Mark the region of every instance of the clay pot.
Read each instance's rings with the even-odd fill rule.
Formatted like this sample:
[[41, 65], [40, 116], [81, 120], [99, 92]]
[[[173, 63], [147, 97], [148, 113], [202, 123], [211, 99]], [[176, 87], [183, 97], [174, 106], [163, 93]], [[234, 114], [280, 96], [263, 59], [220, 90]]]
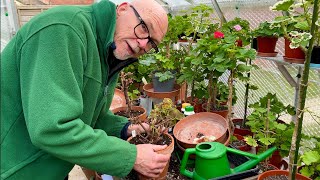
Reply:
[[[137, 172], [139, 180], [164, 180], [166, 179], [167, 171], [168, 173], [169, 164], [170, 160], [169, 160], [166, 165], [163, 171], [164, 172], [161, 172], [158, 178], [150, 178], [143, 175]], [[165, 133], [164, 135], [169, 136], [171, 140], [171, 144], [167, 146], [168, 147], [164, 149], [159, 151], [155, 151], [159, 154], [165, 154], [163, 155], [171, 154], [174, 150], [174, 138], [169, 134]], [[129, 141], [133, 138], [131, 137], [126, 141], [131, 142]]]
[[96, 176], [96, 172], [92, 170], [88, 169], [84, 167], [81, 167], [81, 168], [87, 179], [89, 179]]
[[242, 47], [243, 45], [243, 41], [241, 40], [236, 40], [236, 44], [238, 47]]
[[283, 58], [285, 59], [283, 60], [289, 62], [294, 63], [298, 63], [303, 64], [305, 59], [305, 54], [300, 48], [292, 49], [289, 47], [290, 43], [290, 41], [289, 40], [285, 38], [285, 54]]
[[[231, 136], [230, 135], [229, 129], [224, 140], [222, 140], [224, 145], [227, 146], [229, 146]], [[178, 148], [184, 153], [186, 149], [186, 148], [180, 145], [178, 141], [176, 143]], [[193, 159], [194, 160], [196, 156], [194, 155], [196, 154], [191, 154], [189, 157], [189, 159]], [[193, 147], [188, 147], [191, 148], [195, 148], [195, 146]]]
[[[133, 106], [131, 107], [133, 111], [137, 111], [144, 112], [138, 116], [139, 119], [144, 122], [145, 120], [146, 122], [147, 116], [146, 110], [142, 107], [140, 106]], [[114, 113], [122, 111], [126, 111], [127, 107], [121, 106], [123, 107], [117, 107], [117, 108], [110, 110]]]
[[162, 99], [165, 98], [170, 98], [177, 97], [179, 95], [180, 89], [180, 85], [176, 84], [174, 86], [173, 91], [169, 92], [155, 92], [153, 86], [153, 84], [149, 84], [151, 83], [147, 84], [143, 86], [143, 90], [144, 90], [147, 96], [154, 98]]
[[236, 118], [234, 119], [232, 119], [232, 121], [234, 124], [235, 125], [234, 134], [238, 134], [242, 136], [253, 136], [253, 134], [250, 129], [245, 129], [240, 127], [242, 126], [238, 124], [242, 124], [243, 120], [244, 119]]
[[[263, 180], [271, 176], [277, 176], [284, 175], [288, 176], [289, 175], [289, 171], [281, 170], [270, 170], [272, 171], [267, 171], [263, 173], [258, 176], [258, 180]], [[311, 179], [307, 177], [297, 173], [296, 175], [296, 179], [303, 180], [311, 180]]]
[[[227, 118], [228, 114], [228, 109], [222, 110], [212, 110], [211, 108], [210, 112], [218, 114], [225, 118]], [[208, 103], [204, 103], [203, 102], [202, 107], [203, 112], [206, 112], [207, 104]]]
[[[269, 163], [273, 165], [279, 169], [281, 168], [282, 164], [282, 160], [283, 160], [281, 156], [280, 155], [280, 151], [278, 150], [276, 150], [269, 159]], [[259, 149], [262, 147], [258, 146], [256, 148], [256, 152], [259, 152]]]
[[112, 101], [112, 102], [109, 109], [112, 111], [114, 109], [119, 107], [126, 106], [126, 102], [124, 93], [119, 89], [115, 89], [114, 94]]
[[188, 116], [180, 120], [175, 126], [173, 130], [173, 132], [174, 136], [179, 144], [184, 148], [194, 148], [198, 143], [199, 142], [194, 142], [194, 139], [198, 137], [196, 136], [200, 133], [204, 135], [205, 136], [215, 136], [216, 140], [215, 139], [216, 142], [225, 143], [226, 141], [228, 129], [228, 124], [226, 119], [219, 115], [214, 113], [206, 112], [200, 112], [202, 113], [197, 113], [193, 115]]
[[[245, 145], [237, 146], [235, 147], [238, 149], [242, 151], [250, 151], [252, 147], [245, 143]], [[244, 137], [238, 134], [233, 134], [233, 136], [234, 136], [238, 139], [236, 140], [243, 141], [244, 139]]]
[[[276, 44], [278, 40], [278, 37], [257, 37], [257, 47], [258, 55], [263, 56], [275, 56], [278, 54], [275, 51]], [[260, 53], [262, 54], [259, 54]]]

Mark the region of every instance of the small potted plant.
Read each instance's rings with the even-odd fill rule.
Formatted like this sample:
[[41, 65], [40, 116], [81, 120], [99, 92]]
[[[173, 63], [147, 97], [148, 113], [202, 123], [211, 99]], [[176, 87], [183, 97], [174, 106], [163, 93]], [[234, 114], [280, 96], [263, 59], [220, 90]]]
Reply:
[[246, 125], [248, 125], [253, 133], [253, 136], [246, 136], [245, 140], [249, 145], [254, 147], [258, 147], [258, 151], [267, 149], [269, 146], [273, 146], [277, 147], [277, 149], [270, 159], [270, 164], [274, 165], [279, 169], [281, 165], [282, 157], [288, 156], [291, 143], [291, 139], [293, 131], [294, 124], [292, 123], [288, 124], [280, 122], [279, 123], [279, 119], [282, 115], [287, 113], [294, 116], [294, 108], [289, 105], [285, 106], [281, 101], [279, 101], [275, 94], [268, 93], [267, 95], [263, 97], [257, 102], [248, 107], [253, 108], [253, 112], [251, 114], [247, 119]]
[[270, 23], [266, 21], [261, 23], [260, 23], [258, 27], [253, 31], [254, 35], [257, 39], [257, 51], [259, 56], [268, 56], [270, 57], [277, 56], [277, 52], [275, 52], [276, 43], [277, 43], [279, 37], [283, 35], [282, 29], [279, 27], [272, 27]]
[[[313, 14], [312, 9], [314, 5], [313, 1], [305, 1], [297, 2], [290, 0], [292, 1], [280, 1], [272, 6], [271, 9], [275, 11], [282, 11], [286, 12], [283, 16], [279, 16], [274, 19], [272, 23], [272, 27], [279, 27], [283, 30], [284, 34], [285, 42], [285, 51], [284, 60], [287, 61], [297, 63], [303, 63], [304, 61], [311, 37], [310, 31], [311, 32], [312, 16]], [[314, 33], [315, 38], [313, 46], [319, 45], [319, 24], [315, 26], [315, 35]], [[320, 12], [316, 12], [319, 14]]]
[[[163, 102], [155, 105], [155, 108], [151, 111], [147, 121], [150, 127], [150, 131], [144, 131], [147, 133], [137, 134], [134, 138], [133, 136], [128, 139], [129, 142], [133, 144], [147, 144], [167, 145], [169, 146], [165, 149], [157, 153], [166, 154], [171, 154], [174, 149], [174, 139], [170, 134], [166, 133], [169, 128], [173, 127], [176, 123], [185, 116], [176, 108], [171, 99], [167, 98], [164, 98]], [[165, 179], [168, 170], [168, 166], [169, 162], [168, 163], [164, 170], [157, 179]], [[136, 118], [129, 120], [134, 124], [140, 124], [144, 128], [141, 124], [140, 120]], [[140, 179], [147, 178], [142, 175], [138, 175]]]
[[[134, 106], [132, 105], [135, 95], [133, 91], [133, 93], [129, 93], [128, 90], [129, 85], [132, 84], [132, 79], [131, 77], [132, 73], [126, 73], [122, 71], [120, 74], [121, 85], [121, 89], [124, 93], [126, 102], [126, 106], [123, 106], [112, 109], [112, 112], [117, 115], [123, 116], [129, 118], [129, 120], [135, 117], [139, 118], [141, 121], [145, 121], [147, 117], [147, 115], [146, 110], [142, 107], [138, 106]], [[129, 98], [129, 94], [130, 94], [132, 99]], [[137, 92], [136, 90], [136, 93], [139, 93], [139, 91]]]

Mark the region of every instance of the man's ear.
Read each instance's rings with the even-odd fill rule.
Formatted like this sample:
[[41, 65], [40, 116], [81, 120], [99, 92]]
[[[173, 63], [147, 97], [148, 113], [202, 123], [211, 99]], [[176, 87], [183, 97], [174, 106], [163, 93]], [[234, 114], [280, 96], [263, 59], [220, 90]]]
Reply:
[[129, 3], [128, 2], [125, 2], [121, 3], [121, 4], [117, 6], [117, 15], [121, 15], [124, 11], [125, 13], [129, 7]]

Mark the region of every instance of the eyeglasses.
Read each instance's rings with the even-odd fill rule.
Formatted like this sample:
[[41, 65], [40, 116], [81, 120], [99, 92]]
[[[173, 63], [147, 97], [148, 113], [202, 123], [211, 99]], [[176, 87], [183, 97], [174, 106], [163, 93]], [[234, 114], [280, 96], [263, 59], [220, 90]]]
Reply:
[[147, 47], [144, 51], [147, 53], [158, 53], [159, 51], [158, 47], [157, 46], [153, 40], [151, 39], [149, 31], [147, 26], [145, 22], [144, 22], [139, 14], [135, 8], [131, 5], [130, 6], [133, 10], [136, 16], [139, 20], [140, 21], [138, 25], [135, 26], [134, 31], [135, 34], [138, 39], [148, 39]]

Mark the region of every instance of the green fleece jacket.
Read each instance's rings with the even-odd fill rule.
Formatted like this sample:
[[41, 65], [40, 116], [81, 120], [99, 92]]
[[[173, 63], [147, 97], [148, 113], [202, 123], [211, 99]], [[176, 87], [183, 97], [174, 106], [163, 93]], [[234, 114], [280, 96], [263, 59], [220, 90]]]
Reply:
[[109, 110], [118, 77], [118, 73], [108, 78], [109, 69], [107, 60], [109, 47], [113, 40], [116, 17], [116, 8], [114, 4], [108, 1], [103, 1], [89, 6], [64, 6], [53, 8], [35, 17], [20, 29], [10, 43], [6, 46], [1, 55], [1, 179], [20, 180], [38, 179], [55, 180], [64, 179], [75, 164], [104, 173], [121, 177], [127, 175], [133, 167], [136, 157], [136, 147], [119, 138], [121, 130], [127, 122], [126, 118], [113, 115]]

